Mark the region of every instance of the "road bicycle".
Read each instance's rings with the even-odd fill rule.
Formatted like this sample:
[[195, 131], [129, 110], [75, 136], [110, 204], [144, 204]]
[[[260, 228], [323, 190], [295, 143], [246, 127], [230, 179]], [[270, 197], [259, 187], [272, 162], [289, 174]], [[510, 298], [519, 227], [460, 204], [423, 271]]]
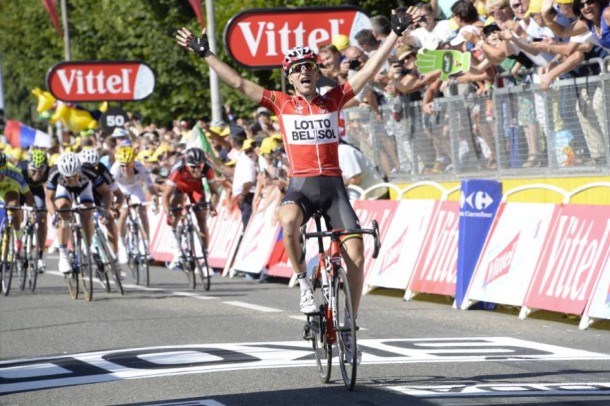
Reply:
[[211, 281], [210, 269], [208, 265], [207, 255], [203, 241], [199, 231], [193, 222], [192, 217], [194, 204], [189, 204], [182, 207], [171, 208], [172, 213], [179, 212], [179, 221], [174, 231], [181, 250], [180, 262], [189, 279], [189, 283], [192, 289], [196, 289], [196, 274], [200, 277], [203, 289], [207, 291], [210, 289]]
[[139, 213], [139, 208], [150, 205], [150, 202], [139, 202], [129, 203], [131, 197], [127, 196], [127, 205], [128, 209], [127, 224], [126, 250], [128, 257], [128, 266], [137, 285], [149, 286], [150, 282], [149, 260], [150, 256], [149, 248], [145, 242], [144, 236], [144, 232]]
[[[301, 262], [305, 257], [306, 241], [310, 238], [318, 238], [318, 265], [314, 270], [311, 277], [315, 301], [318, 311], [307, 315], [307, 321], [304, 327], [303, 338], [311, 341], [321, 380], [326, 384], [330, 381], [333, 351], [333, 345], [338, 356], [341, 374], [346, 388], [351, 391], [355, 386], [357, 374], [357, 355], [358, 351], [356, 333], [359, 329], [354, 320], [352, 302], [347, 274], [343, 266], [340, 248], [340, 236], [356, 234], [369, 234], [373, 236], [374, 242], [373, 258], [377, 257], [380, 249], [379, 228], [377, 221], [372, 220], [372, 229], [335, 229], [328, 231], [321, 231], [321, 215], [318, 211], [313, 217], [316, 225], [316, 232], [306, 233], [306, 225], [301, 227], [301, 239], [302, 253]], [[324, 249], [323, 238], [330, 238], [330, 246], [328, 250]]]
[[1, 232], [0, 263], [2, 279], [1, 283], [2, 287], [2, 294], [7, 297], [10, 291], [14, 271], [16, 272], [20, 285], [25, 282], [25, 276], [22, 258], [17, 253], [16, 240], [16, 232], [14, 226], [14, 211], [23, 209], [19, 206], [3, 206], [5, 213], [4, 225]]
[[114, 253], [110, 248], [109, 243], [104, 230], [101, 225], [101, 217], [107, 218], [105, 211], [101, 208], [97, 208], [93, 216], [94, 227], [93, 242], [94, 252], [92, 252], [92, 257], [96, 267], [96, 275], [103, 287], [108, 293], [111, 291], [109, 274], [111, 275], [120, 294], [124, 295], [124, 290], [122, 285], [121, 278], [117, 264], [118, 262]]
[[77, 299], [79, 295], [79, 275], [86, 301], [91, 301], [93, 297], [93, 264], [90, 246], [87, 242], [85, 236], [81, 216], [81, 211], [91, 210], [95, 210], [96, 206], [90, 206], [78, 205], [71, 208], [61, 209], [56, 209], [55, 217], [52, 225], [56, 225], [59, 219], [58, 213], [66, 212], [71, 214], [68, 220], [70, 229], [69, 238], [69, 249], [68, 254], [71, 266], [71, 272], [64, 275], [71, 299]]
[[20, 281], [20, 287], [23, 291], [27, 285], [33, 293], [36, 288], [38, 272], [38, 264], [41, 257], [42, 247], [44, 246], [44, 242], [39, 241], [38, 231], [39, 227], [40, 216], [46, 216], [47, 209], [39, 209], [28, 207], [22, 207], [27, 212], [31, 212], [26, 217], [26, 222], [22, 230], [22, 252], [21, 257], [23, 261], [24, 276]]

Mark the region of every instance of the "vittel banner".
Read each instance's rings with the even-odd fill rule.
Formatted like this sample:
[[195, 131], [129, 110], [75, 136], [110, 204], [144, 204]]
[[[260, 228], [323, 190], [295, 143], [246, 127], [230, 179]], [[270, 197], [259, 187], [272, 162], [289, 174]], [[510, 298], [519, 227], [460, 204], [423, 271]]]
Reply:
[[57, 99], [68, 102], [103, 101], [133, 101], [142, 100], [148, 97], [153, 93], [155, 85], [155, 76], [151, 68], [142, 62], [130, 61], [114, 61], [110, 62], [62, 62], [52, 67], [49, 71], [46, 78], [47, 88]]
[[247, 10], [238, 14], [229, 21], [224, 32], [224, 44], [231, 57], [244, 67], [256, 69], [269, 69], [281, 66], [283, 55], [291, 48], [295, 46], [308, 46], [317, 52], [320, 46], [331, 42], [334, 36], [340, 34], [346, 35], [353, 39], [355, 33], [364, 28], [370, 28], [370, 22], [367, 16], [357, 8], [348, 6], [340, 7], [318, 7], [291, 9], [284, 8], [270, 9], [255, 9]]

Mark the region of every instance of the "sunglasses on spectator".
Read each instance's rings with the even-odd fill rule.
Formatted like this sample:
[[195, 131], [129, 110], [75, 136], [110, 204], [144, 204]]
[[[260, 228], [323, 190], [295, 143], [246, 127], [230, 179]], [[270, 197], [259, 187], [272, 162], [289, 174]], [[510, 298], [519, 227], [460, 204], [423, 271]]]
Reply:
[[289, 75], [290, 75], [296, 72], [300, 73], [304, 71], [316, 71], [318, 70], [318, 66], [315, 62], [309, 61], [301, 63], [299, 63], [291, 66], [288, 71]]
[[510, 5], [511, 7], [511, 8], [515, 9], [519, 8], [523, 8], [523, 7], [522, 3], [518, 2], [520, 3], [514, 3]]
[[581, 8], [581, 9], [585, 7], [585, 5], [592, 5], [597, 1], [595, 0], [585, 0], [579, 3], [579, 8]]

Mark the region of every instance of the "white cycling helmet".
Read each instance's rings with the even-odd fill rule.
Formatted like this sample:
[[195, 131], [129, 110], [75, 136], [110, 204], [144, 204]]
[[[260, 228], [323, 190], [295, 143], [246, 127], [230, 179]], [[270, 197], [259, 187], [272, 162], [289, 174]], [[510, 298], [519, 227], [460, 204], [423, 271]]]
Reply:
[[81, 162], [84, 163], [89, 163], [93, 165], [97, 165], [99, 162], [99, 157], [97, 152], [96, 149], [92, 148], [86, 148], [81, 151], [80, 152], [78, 156]]
[[77, 154], [73, 152], [65, 152], [58, 158], [57, 165], [60, 174], [66, 177], [71, 177], [79, 173], [81, 169], [81, 162]]

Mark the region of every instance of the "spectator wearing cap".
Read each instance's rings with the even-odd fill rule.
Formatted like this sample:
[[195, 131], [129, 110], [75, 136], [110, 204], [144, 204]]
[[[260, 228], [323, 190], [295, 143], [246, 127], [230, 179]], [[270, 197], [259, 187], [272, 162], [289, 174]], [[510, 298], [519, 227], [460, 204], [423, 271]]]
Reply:
[[256, 115], [257, 121], [260, 126], [260, 130], [267, 136], [271, 136], [279, 133], [279, 126], [273, 122], [271, 116], [272, 116], [271, 111], [264, 107], [259, 107], [256, 111]]
[[348, 36], [343, 34], [337, 34], [333, 36], [331, 43], [340, 53], [343, 53], [351, 44], [350, 45], [350, 40]]
[[239, 154], [236, 159], [235, 169], [234, 169], [232, 185], [232, 203], [237, 204], [241, 212], [243, 229], [244, 231], [252, 214], [253, 201], [256, 189], [257, 169], [256, 171], [257, 161], [254, 140], [245, 138], [245, 131], [242, 136], [236, 129], [231, 136], [235, 149], [239, 148]]

